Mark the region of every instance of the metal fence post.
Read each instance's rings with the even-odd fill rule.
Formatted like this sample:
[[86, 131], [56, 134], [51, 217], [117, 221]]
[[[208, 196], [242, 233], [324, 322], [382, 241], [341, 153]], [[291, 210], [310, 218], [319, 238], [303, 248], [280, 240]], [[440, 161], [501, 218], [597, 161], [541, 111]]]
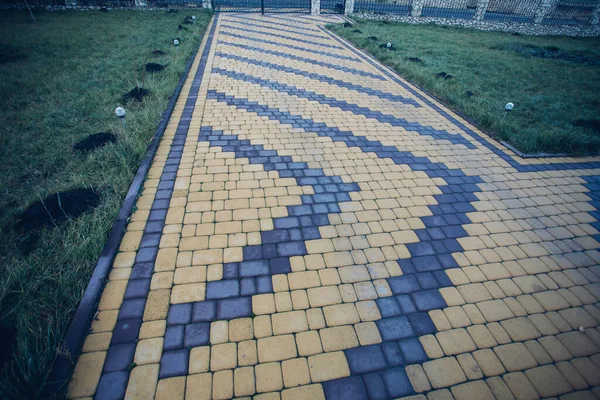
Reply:
[[264, 0], [261, 0], [261, 14], [265, 15], [264, 14], [265, 12], [264, 4]]
[[344, 14], [347, 15], [352, 14], [354, 10], [354, 0], [346, 0], [345, 3]]
[[592, 12], [592, 14], [590, 20], [590, 24], [593, 25], [598, 25], [600, 21], [600, 2], [599, 2]]
[[534, 23], [538, 24], [542, 23], [544, 19], [549, 12], [557, 2], [557, 0], [541, 0], [535, 12]]
[[483, 20], [489, 4], [489, 0], [477, 0], [477, 4], [476, 9], [474, 16], [475, 21], [479, 21]]
[[416, 17], [421, 16], [422, 10], [424, 4], [424, 0], [413, 0], [412, 3], [411, 16]]
[[311, 0], [311, 15], [318, 16], [316, 15], [320, 15], [320, 0]]

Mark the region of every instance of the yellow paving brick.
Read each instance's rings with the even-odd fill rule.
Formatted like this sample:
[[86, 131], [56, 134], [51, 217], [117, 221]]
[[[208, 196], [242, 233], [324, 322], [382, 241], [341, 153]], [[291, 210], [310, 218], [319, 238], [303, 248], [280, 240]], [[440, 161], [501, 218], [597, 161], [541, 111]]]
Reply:
[[363, 322], [355, 325], [355, 329], [360, 343], [362, 346], [374, 344], [383, 342], [378, 329], [374, 322]]
[[164, 289], [160, 290], [151, 290], [148, 296], [144, 310], [143, 321], [149, 321], [165, 319], [167, 315], [169, 304], [169, 297], [172, 296], [172, 292], [169, 290]]
[[504, 381], [509, 388], [512, 393], [517, 400], [538, 399], [540, 398], [537, 392], [531, 383], [527, 378], [522, 372], [513, 372], [515, 373], [510, 373], [503, 376]]
[[278, 292], [280, 293], [275, 293], [274, 297], [275, 303], [275, 307], [277, 312], [282, 313], [280, 312], [290, 311], [293, 309], [293, 305], [291, 297], [290, 292]]
[[425, 351], [430, 358], [439, 358], [444, 356], [444, 353], [442, 349], [436, 339], [434, 335], [425, 335], [418, 337]]
[[256, 338], [260, 338], [270, 336], [273, 334], [272, 331], [271, 319], [269, 315], [260, 315], [255, 317], [253, 322], [254, 326], [254, 334]]
[[118, 316], [118, 310], [110, 310], [106, 311], [99, 311], [94, 318], [91, 323], [91, 332], [96, 333], [104, 332], [108, 332], [112, 331], [116, 323]]
[[369, 321], [375, 321], [381, 319], [381, 316], [378, 308], [375, 302], [371, 300], [361, 301], [355, 304], [357, 310], [360, 318], [362, 322]]
[[210, 367], [211, 371], [217, 371], [227, 369], [234, 369], [237, 365], [237, 347], [235, 343], [224, 343], [220, 344], [211, 346], [210, 353]]
[[336, 326], [338, 327], [327, 328], [323, 329], [319, 332], [323, 346], [323, 349], [327, 352], [342, 350], [359, 346], [359, 342], [355, 331], [352, 326]]
[[323, 287], [308, 289], [307, 292], [309, 300], [311, 307], [320, 307], [328, 305], [337, 304], [342, 303], [342, 299], [338, 288], [333, 286], [329, 286], [327, 287]]
[[312, 356], [308, 358], [309, 369], [312, 382], [321, 382], [340, 378], [350, 376], [350, 372], [349, 367], [343, 352], [334, 352], [330, 353], [325, 353]]
[[451, 330], [440, 332], [435, 335], [438, 342], [446, 355], [454, 355], [466, 352], [470, 352], [476, 350], [475, 344], [465, 329], [454, 329]]
[[91, 353], [85, 353], [80, 356], [76, 365], [67, 389], [67, 398], [77, 398], [94, 395], [101, 375], [104, 362], [106, 356], [106, 352], [95, 352]]
[[108, 332], [102, 332], [104, 333], [89, 334], [86, 338], [83, 345], [82, 352], [85, 353], [100, 351], [104, 351], [108, 350], [112, 336], [112, 333]]
[[171, 303], [175, 304], [202, 301], [205, 299], [206, 283], [194, 283], [192, 284], [188, 284], [176, 285], [172, 288], [171, 297]]
[[281, 400], [325, 400], [324, 390], [320, 384], [314, 384], [283, 390], [281, 393]]
[[541, 336], [539, 332], [535, 327], [530, 321], [529, 319], [522, 317], [518, 318], [508, 319], [500, 322], [501, 325], [511, 338], [514, 341], [522, 342], [523, 341], [537, 338]]
[[176, 377], [164, 379], [159, 380], [156, 391], [155, 400], [184, 399], [185, 397], [186, 377]]
[[488, 322], [494, 322], [513, 317], [514, 315], [504, 302], [500, 300], [489, 300], [477, 304], [477, 306]]
[[215, 321], [211, 323], [210, 336], [211, 344], [217, 344], [224, 343], [229, 341], [228, 325], [228, 321]]
[[283, 376], [284, 386], [287, 388], [310, 384], [310, 377], [307, 360], [306, 358], [298, 358], [296, 359], [288, 360], [281, 362]]
[[600, 385], [600, 368], [592, 362], [589, 358], [585, 357], [580, 357], [582, 358], [577, 358], [571, 361], [571, 363], [578, 371], [591, 386], [596, 386]]
[[251, 339], [254, 337], [253, 322], [252, 318], [242, 318], [229, 321], [228, 330], [229, 328], [229, 340], [234, 342], [238, 342]]
[[341, 304], [339, 305], [328, 306], [323, 308], [323, 312], [328, 326], [335, 326], [353, 324], [360, 322], [360, 320], [355, 304]]
[[457, 360], [462, 368], [465, 374], [469, 380], [473, 380], [483, 378], [483, 373], [481, 369], [475, 360], [471, 353], [464, 353], [456, 356]]
[[547, 366], [542, 366], [525, 371], [525, 375], [533, 385], [539, 394], [543, 397], [548, 397], [561, 395], [574, 390], [568, 382], [555, 366], [551, 365], [545, 365]]
[[281, 365], [279, 362], [270, 362], [272, 363], [260, 364], [255, 367], [256, 387], [256, 391], [260, 393], [276, 391], [283, 389], [283, 383]]
[[240, 342], [237, 347], [238, 351], [238, 365], [243, 366], [254, 365], [258, 363], [257, 346], [255, 340], [247, 340], [249, 341]]
[[159, 369], [159, 364], [147, 364], [145, 365], [137, 366], [131, 371], [125, 395], [125, 399], [154, 399], [158, 381]]
[[245, 396], [252, 396], [255, 392], [255, 384], [254, 367], [242, 367], [234, 370], [234, 394], [236, 397]]
[[462, 369], [456, 359], [452, 357], [447, 357], [422, 363], [423, 368], [433, 388], [440, 388], [452, 386], [466, 381], [466, 377]]
[[163, 338], [152, 338], [148, 339], [141, 340], [137, 343], [134, 361], [137, 365], [140, 365], [160, 362], [163, 346]]
[[523, 370], [537, 366], [536, 360], [522, 343], [512, 343], [509, 344], [498, 346], [493, 349], [505, 368], [508, 372]]
[[419, 393], [424, 392], [431, 390], [431, 386], [423, 369], [420, 365], [410, 365], [405, 368], [408, 377], [415, 392]]
[[254, 313], [259, 315], [264, 314], [271, 314], [275, 312], [275, 302], [273, 294], [268, 293], [264, 294], [256, 295], [252, 297], [252, 308]]
[[260, 363], [284, 360], [297, 357], [296, 343], [293, 335], [283, 335], [281, 336], [276, 336], [260, 339], [257, 340], [258, 350], [258, 358]]
[[107, 283], [102, 294], [98, 307], [98, 311], [114, 310], [119, 309], [123, 301], [123, 299], [127, 285], [127, 281], [121, 280], [116, 281], [111, 281]]
[[314, 331], [309, 331], [307, 332], [301, 332], [296, 335], [296, 339], [298, 350], [299, 356], [308, 356], [324, 352], [321, 344], [321, 340], [318, 332]]
[[305, 311], [289, 311], [291, 312], [277, 313], [273, 314], [272, 317], [273, 334], [278, 335], [301, 332], [308, 330], [308, 323]]
[[505, 370], [502, 364], [493, 351], [489, 349], [483, 349], [473, 353], [473, 356], [476, 362], [477, 362], [483, 373], [486, 377], [499, 375], [503, 374]]
[[492, 392], [488, 386], [484, 381], [480, 380], [466, 383], [452, 387], [451, 390], [452, 394], [456, 400], [467, 400], [471, 399], [492, 400], [496, 399]]
[[[272, 280], [273, 288], [274, 292], [289, 291], [289, 289], [288, 276], [287, 276], [283, 274], [273, 275]], [[292, 275], [294, 274], [290, 274], [290, 276]]]
[[232, 398], [234, 393], [233, 388], [233, 374], [232, 370], [224, 370], [213, 373], [212, 390], [212, 399], [228, 399]]
[[210, 346], [201, 346], [191, 349], [189, 359], [189, 367], [188, 371], [191, 374], [205, 373], [209, 371], [210, 359]]

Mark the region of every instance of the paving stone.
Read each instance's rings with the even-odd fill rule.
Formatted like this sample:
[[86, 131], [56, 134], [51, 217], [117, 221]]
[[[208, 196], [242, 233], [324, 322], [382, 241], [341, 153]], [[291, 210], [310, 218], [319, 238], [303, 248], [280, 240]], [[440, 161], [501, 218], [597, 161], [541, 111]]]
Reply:
[[[186, 324], [191, 322], [192, 316], [192, 309], [193, 305], [189, 303], [187, 304], [175, 304], [170, 307], [167, 317], [167, 322], [169, 325], [182, 324]], [[202, 304], [201, 302], [196, 304]]]
[[226, 320], [231, 319], [238, 318], [247, 317], [251, 316], [252, 312], [252, 302], [250, 297], [239, 297], [241, 298], [219, 300], [217, 303], [217, 318]]
[[452, 387], [451, 391], [456, 400], [478, 399], [487, 400], [491, 400], [496, 399], [492, 392], [488, 386], [485, 382], [480, 380], [478, 381], [470, 382]]
[[181, 349], [179, 350], [169, 351], [165, 351], [162, 356], [160, 364], [160, 371], [159, 376], [161, 379], [175, 376], [179, 376], [186, 375], [188, 371], [189, 359], [189, 350], [185, 349]]
[[282, 362], [282, 371], [285, 388], [293, 387], [310, 384], [310, 375], [306, 358], [301, 358], [297, 359], [287, 360]]
[[154, 397], [159, 376], [159, 364], [145, 364], [147, 365], [137, 366], [132, 369], [126, 391], [125, 397], [130, 398], [134, 396], [138, 396], [141, 398], [150, 398]]
[[398, 341], [398, 344], [404, 356], [404, 359], [407, 364], [421, 363], [429, 359], [419, 340], [415, 338], [411, 338]]
[[344, 351], [352, 374], [359, 374], [378, 371], [387, 367], [387, 364], [384, 355], [380, 346], [376, 345], [369, 346], [364, 346]]
[[414, 393], [412, 386], [408, 377], [404, 369], [400, 368], [391, 368], [393, 369], [388, 369], [382, 372], [382, 377], [389, 394], [394, 398], [408, 395]]
[[142, 321], [138, 319], [132, 320], [126, 320], [117, 322], [114, 329], [113, 334], [111, 341], [111, 344], [129, 343], [133, 342], [137, 339], [138, 335], [141, 325]]
[[531, 383], [527, 378], [522, 372], [513, 372], [503, 376], [504, 381], [510, 390], [517, 400], [534, 399], [538, 399], [541, 398]]
[[436, 334], [436, 338], [446, 355], [454, 355], [466, 352], [470, 352], [476, 350], [476, 346], [475, 344], [465, 329], [456, 329], [452, 330], [440, 332]]
[[324, 392], [327, 399], [368, 399], [367, 392], [363, 380], [359, 377], [351, 377], [347, 378], [338, 379], [326, 382], [323, 385]]
[[512, 343], [510, 344], [498, 346], [493, 349], [496, 354], [508, 372], [523, 370], [535, 367], [537, 363], [531, 354], [522, 343]]
[[350, 375], [349, 367], [343, 352], [333, 352], [329, 353], [324, 353], [308, 357], [309, 370], [311, 375], [311, 380], [314, 382], [321, 382], [346, 377]]
[[321, 337], [321, 341], [323, 345], [323, 349], [327, 352], [342, 350], [359, 346], [359, 342], [355, 331], [352, 326], [337, 326], [330, 328], [326, 328], [319, 331]]
[[483, 349], [485, 350], [480, 350], [473, 353], [473, 356], [484, 375], [488, 377], [493, 376], [504, 374], [505, 370], [502, 364], [498, 358], [492, 350], [488, 349]]
[[260, 339], [257, 341], [258, 349], [258, 358], [261, 363], [275, 361], [280, 361], [297, 357], [296, 343], [293, 335], [284, 335], [280, 336], [276, 336]]
[[256, 391], [260, 393], [276, 391], [283, 389], [283, 381], [280, 363], [267, 363], [257, 365], [255, 369], [256, 383]]
[[308, 330], [308, 323], [305, 311], [290, 311], [292, 312], [279, 313], [273, 314], [272, 318], [273, 334], [278, 335], [301, 332]]
[[414, 332], [410, 323], [407, 317], [403, 316], [397, 316], [399, 317], [385, 318], [375, 322], [380, 332], [381, 336], [384, 341], [393, 340], [397, 340], [413, 336]]
[[206, 285], [206, 299], [223, 299], [228, 298], [235, 297], [239, 296], [240, 288], [239, 281], [235, 279], [224, 279], [224, 280], [209, 282]]
[[466, 381], [466, 377], [459, 364], [455, 358], [451, 357], [443, 358], [426, 362], [422, 364], [424, 370], [433, 388], [440, 388], [452, 386]]
[[309, 385], [283, 390], [281, 393], [281, 400], [321, 400], [325, 399], [325, 395], [322, 386], [323, 385], [315, 384], [313, 385]]
[[115, 345], [111, 346], [107, 354], [105, 359], [103, 372], [105, 373], [121, 371], [126, 371], [130, 366], [133, 363], [136, 346], [136, 343], [128, 343], [124, 344]]
[[364, 384], [368, 394], [369, 398], [378, 400], [381, 399], [387, 399], [388, 397], [387, 391], [382, 377], [380, 373], [370, 373], [362, 376]]
[[105, 400], [117, 400], [124, 397], [129, 377], [129, 371], [117, 371], [119, 372], [104, 373], [101, 377], [96, 390], [96, 394], [95, 398]]
[[249, 396], [255, 394], [255, 383], [254, 368], [250, 367], [245, 367], [243, 368], [238, 368], [234, 370], [234, 395], [238, 397], [245, 396]]
[[548, 365], [546, 366], [542, 366], [525, 371], [525, 375], [533, 385], [539, 394], [543, 397], [548, 397], [561, 395], [574, 390], [562, 374], [552, 365]]

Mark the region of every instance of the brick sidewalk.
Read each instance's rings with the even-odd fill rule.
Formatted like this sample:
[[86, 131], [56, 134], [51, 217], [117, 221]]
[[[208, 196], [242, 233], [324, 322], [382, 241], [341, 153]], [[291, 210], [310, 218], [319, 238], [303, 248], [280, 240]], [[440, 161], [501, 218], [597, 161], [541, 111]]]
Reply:
[[565, 395], [564, 400], [600, 397], [600, 243], [600, 159], [522, 159], [368, 57], [319, 26], [339, 18], [296, 15], [217, 14], [194, 63], [158, 151], [124, 237], [67, 393], [69, 398], [200, 399], [254, 396], [258, 399], [384, 399], [423, 394], [429, 399], [532, 399]]

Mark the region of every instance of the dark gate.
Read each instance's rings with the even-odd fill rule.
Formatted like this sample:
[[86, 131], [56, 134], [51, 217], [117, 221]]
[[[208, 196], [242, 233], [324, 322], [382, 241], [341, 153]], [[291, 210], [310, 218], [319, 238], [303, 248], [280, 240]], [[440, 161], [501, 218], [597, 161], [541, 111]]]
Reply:
[[310, 13], [311, 9], [311, 0], [212, 0], [212, 4], [214, 12], [251, 12], [274, 13], [280, 12], [285, 13]]
[[345, 7], [345, 0], [320, 0], [321, 7], [321, 11], [320, 9], [321, 14], [343, 14]]

